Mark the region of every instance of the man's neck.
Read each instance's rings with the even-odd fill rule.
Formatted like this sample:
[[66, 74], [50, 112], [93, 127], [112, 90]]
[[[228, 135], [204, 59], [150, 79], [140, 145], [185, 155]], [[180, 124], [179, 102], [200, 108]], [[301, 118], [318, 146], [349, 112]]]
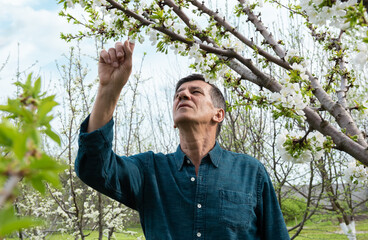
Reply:
[[186, 129], [185, 131], [181, 130], [180, 133], [180, 143], [181, 149], [190, 159], [195, 166], [196, 174], [198, 174], [198, 170], [202, 160], [214, 146], [216, 141], [216, 137], [215, 132], [202, 129], [189, 129], [191, 130]]

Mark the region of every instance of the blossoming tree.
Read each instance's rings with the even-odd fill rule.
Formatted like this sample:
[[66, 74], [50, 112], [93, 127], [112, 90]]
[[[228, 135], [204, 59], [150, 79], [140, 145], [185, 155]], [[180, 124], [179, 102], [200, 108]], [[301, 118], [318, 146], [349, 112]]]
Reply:
[[[89, 15], [89, 19], [83, 21], [65, 11], [59, 13], [75, 23], [83, 25], [87, 30], [78, 34], [63, 34], [62, 37], [68, 40], [98, 35], [108, 39], [119, 39], [122, 35], [142, 42], [146, 33], [159, 52], [166, 52], [170, 51], [193, 59], [192, 68], [203, 73], [209, 81], [228, 81], [234, 87], [241, 87], [243, 80], [249, 81], [258, 86], [260, 90], [257, 95], [253, 95], [251, 100], [257, 104], [261, 101], [271, 104], [278, 110], [274, 113], [276, 117], [284, 116], [295, 120], [295, 124], [308, 125], [307, 132], [295, 132], [292, 125], [279, 139], [280, 149], [285, 157], [293, 161], [309, 161], [313, 156], [317, 159], [321, 152], [331, 148], [346, 152], [362, 164], [368, 166], [368, 146], [365, 133], [366, 123], [362, 117], [367, 115], [367, 102], [364, 72], [366, 68], [368, 38], [366, 34], [367, 14], [364, 5], [353, 0], [347, 1], [303, 1], [285, 6], [277, 1], [267, 1], [274, 7], [283, 7], [294, 17], [303, 18], [303, 24], [310, 30], [310, 40], [322, 46], [321, 53], [330, 57], [321, 72], [316, 72], [312, 59], [284, 44], [282, 39], [277, 39], [262, 22], [260, 3], [252, 3], [240, 0], [233, 7], [233, 12], [239, 20], [236, 25], [227, 20], [220, 12], [209, 8], [208, 3], [195, 0], [181, 1], [168, 0], [140, 1], [88, 0], [60, 0], [66, 9], [79, 4]], [[269, 65], [276, 65], [280, 72], [269, 74], [267, 70]], [[246, 31], [246, 26], [251, 28], [252, 32]]]
[[[243, 0], [227, 2], [226, 6], [211, 7], [213, 1], [181, 0], [154, 0], [150, 1], [124, 0], [59, 0], [65, 9], [59, 14], [76, 24], [82, 25], [85, 29], [77, 34], [62, 34], [62, 38], [69, 40], [95, 36], [117, 40], [124, 36], [142, 43], [148, 35], [148, 40], [160, 52], [177, 54], [192, 59], [191, 68], [204, 74], [208, 81], [218, 81], [239, 95], [244, 102], [273, 110], [273, 117], [288, 119], [283, 132], [277, 137], [277, 143], [280, 154], [285, 160], [295, 163], [305, 163], [319, 160], [324, 153], [338, 151], [348, 154], [352, 159], [345, 174], [347, 178], [355, 183], [364, 183], [368, 176], [367, 169], [368, 164], [367, 119], [368, 112], [367, 81], [366, 77], [368, 54], [368, 17], [364, 1], [319, 0], [315, 1], [303, 0], [292, 2], [269, 0], [263, 5], [261, 1], [252, 2]], [[309, 36], [299, 40], [299, 46], [286, 41], [279, 32], [271, 32], [264, 22], [273, 15], [267, 16], [261, 15], [267, 10], [290, 16], [285, 20], [290, 25], [295, 24]], [[84, 9], [88, 17], [79, 18], [68, 13], [68, 8], [74, 8], [77, 4]], [[257, 87], [251, 91], [243, 86], [249, 81]], [[312, 54], [310, 49], [316, 49], [318, 54]], [[228, 14], [230, 8], [232, 13]]]

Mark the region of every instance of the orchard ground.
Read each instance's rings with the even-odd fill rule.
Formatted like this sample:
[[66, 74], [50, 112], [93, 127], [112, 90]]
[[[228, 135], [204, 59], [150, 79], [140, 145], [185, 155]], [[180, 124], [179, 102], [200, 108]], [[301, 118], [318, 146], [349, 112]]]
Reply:
[[[311, 239], [318, 240], [345, 240], [348, 238], [342, 232], [338, 224], [337, 220], [329, 215], [323, 214], [319, 214], [314, 216], [311, 220], [307, 221], [303, 229], [299, 235], [294, 239], [301, 240], [307, 240]], [[122, 240], [144, 240], [143, 232], [140, 225], [132, 225], [127, 227], [126, 231], [122, 233], [114, 233], [113, 239]], [[368, 239], [368, 212], [366, 212], [361, 214], [356, 217], [356, 222], [357, 240], [364, 240]], [[59, 234], [55, 233], [45, 238], [48, 240], [71, 240], [75, 239], [72, 235], [64, 234]], [[96, 231], [90, 234], [86, 239], [98, 239], [98, 232]], [[295, 222], [289, 222], [287, 226], [293, 226]], [[296, 230], [290, 231], [290, 236], [293, 236]], [[15, 238], [5, 238], [8, 239], [17, 239]], [[107, 239], [106, 237], [103, 239]]]

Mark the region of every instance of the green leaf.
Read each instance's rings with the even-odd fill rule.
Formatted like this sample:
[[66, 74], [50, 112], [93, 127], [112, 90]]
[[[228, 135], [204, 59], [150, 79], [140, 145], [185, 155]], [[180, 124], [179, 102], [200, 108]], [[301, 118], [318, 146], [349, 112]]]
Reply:
[[19, 115], [23, 117], [24, 122], [28, 123], [32, 123], [33, 121], [33, 113], [29, 110], [25, 108], [21, 108], [20, 113], [19, 111]]
[[0, 110], [3, 111], [10, 113], [12, 113], [18, 115], [20, 114], [21, 110], [19, 106], [20, 101], [19, 100], [9, 99], [8, 100], [8, 104], [6, 105], [0, 105]]
[[0, 226], [0, 236], [5, 236], [21, 229], [28, 228], [30, 228], [41, 225], [44, 223], [43, 221], [28, 217], [23, 217], [21, 218], [12, 220], [5, 223], [4, 225]]
[[41, 79], [40, 77], [35, 81], [33, 89], [33, 97], [35, 98], [39, 95], [41, 88]]
[[42, 122], [45, 116], [52, 110], [54, 106], [58, 105], [58, 103], [52, 100], [48, 100], [44, 99], [40, 105], [38, 107], [38, 117], [40, 122]]
[[66, 168], [62, 165], [61, 165], [56, 161], [49, 156], [47, 154], [43, 153], [41, 158], [31, 163], [30, 166], [32, 169], [53, 170], [62, 170]]
[[[35, 179], [40, 182], [46, 181], [52, 184], [54, 187], [59, 188], [61, 187], [59, 176], [59, 173], [64, 170], [65, 170], [67, 166], [59, 164], [59, 163], [46, 154], [42, 154], [42, 155], [41, 159], [36, 160], [31, 163], [30, 166], [31, 169], [36, 170], [35, 174], [34, 174], [30, 176], [31, 180]], [[39, 187], [41, 186], [37, 186], [34, 188]]]
[[43, 171], [40, 175], [43, 179], [52, 185], [53, 185], [53, 187], [60, 189], [62, 186], [60, 182], [60, 181], [59, 177], [58, 172], [50, 171]]
[[0, 123], [0, 145], [10, 147], [13, 145], [13, 140], [14, 142], [17, 138], [17, 132], [14, 126], [10, 124], [7, 120], [4, 120], [4, 122]]
[[48, 126], [51, 120], [52, 120], [55, 118], [51, 115], [47, 115], [41, 120], [40, 118], [39, 123], [39, 125], [42, 126]]
[[32, 76], [34, 74], [31, 73], [29, 74], [28, 74], [26, 82], [24, 85], [24, 88], [30, 87], [31, 86]]
[[41, 176], [37, 175], [38, 176], [31, 176], [30, 179], [29, 179], [33, 187], [33, 188], [39, 192], [44, 195], [46, 191], [46, 189], [45, 185], [43, 181], [43, 178]]
[[59, 135], [56, 135], [58, 134], [54, 132], [49, 128], [47, 128], [47, 129], [43, 131], [43, 132], [48, 136], [60, 146], [61, 145], [61, 141]]
[[19, 218], [15, 216], [14, 212], [14, 208], [10, 203], [9, 205], [0, 210], [0, 238], [12, 233], [23, 228], [28, 228], [43, 224], [44, 223], [40, 220], [35, 219], [27, 217]]
[[13, 150], [16, 157], [20, 160], [22, 160], [24, 158], [25, 154], [27, 151], [27, 146], [26, 142], [28, 137], [27, 134], [18, 134], [18, 136], [16, 140], [14, 142], [14, 146]]
[[27, 129], [30, 137], [34, 142], [37, 146], [39, 145], [41, 137], [40, 139], [40, 133], [37, 129], [33, 128], [31, 129]]

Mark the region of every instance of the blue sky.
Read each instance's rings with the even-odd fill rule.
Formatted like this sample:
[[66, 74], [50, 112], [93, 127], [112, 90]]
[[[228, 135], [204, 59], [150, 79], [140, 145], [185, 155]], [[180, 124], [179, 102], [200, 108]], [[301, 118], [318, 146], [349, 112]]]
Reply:
[[16, 74], [19, 60], [19, 67], [20, 71], [39, 73], [47, 78], [56, 77], [55, 64], [55, 60], [61, 59], [62, 53], [66, 53], [71, 45], [60, 39], [60, 32], [74, 31], [75, 27], [71, 25], [67, 24], [65, 20], [58, 16], [61, 7], [56, 4], [56, 1], [44, 0], [0, 0], [0, 67], [7, 61], [7, 63], [4, 68], [0, 73], [0, 101], [2, 102], [16, 89], [11, 84], [16, 78]]
[[[60, 32], [68, 33], [82, 30], [80, 26], [76, 26], [67, 22], [64, 18], [57, 16], [62, 7], [58, 5], [56, 0], [0, 0], [0, 68], [7, 60], [7, 63], [2, 71], [0, 71], [0, 104], [4, 104], [8, 97], [15, 95], [15, 88], [12, 84], [16, 79], [17, 68], [19, 58], [19, 66], [20, 72], [25, 72], [20, 76], [33, 72], [42, 77], [44, 84], [44, 90], [48, 90], [47, 86], [50, 81], [58, 81], [60, 77], [56, 67], [55, 61], [61, 62], [65, 59], [62, 55], [68, 53], [70, 47], [76, 45], [76, 42], [68, 43], [60, 39]], [[177, 73], [177, 69], [165, 70], [171, 67], [176, 60], [175, 56], [156, 53], [154, 48], [146, 41], [143, 45], [136, 43], [134, 58], [134, 66], [138, 67], [141, 61], [144, 52], [148, 52], [145, 60], [143, 78], [153, 78], [156, 83], [161, 80], [166, 71]], [[91, 52], [95, 53], [95, 46], [91, 40], [84, 40], [81, 47], [83, 53]], [[91, 69], [89, 78], [95, 79], [97, 70], [97, 64], [94, 68], [94, 62], [87, 63]], [[72, 11], [77, 13], [82, 11], [76, 8]], [[187, 69], [184, 69], [182, 74], [186, 74]], [[114, 43], [105, 45], [108, 47]], [[180, 60], [182, 64], [183, 59]]]
[[[71, 33], [82, 30], [81, 26], [77, 26], [67, 22], [65, 18], [60, 17], [58, 14], [63, 7], [57, 4], [57, 0], [0, 0], [0, 68], [7, 60], [7, 63], [2, 71], [0, 71], [0, 104], [4, 103], [8, 97], [15, 94], [15, 87], [10, 83], [15, 82], [18, 65], [18, 58], [20, 72], [24, 72], [23, 77], [28, 73], [33, 72], [42, 77], [44, 84], [43, 84], [47, 91], [47, 84], [51, 81], [58, 81], [60, 78], [55, 62], [59, 62], [65, 59], [62, 55], [68, 53], [70, 47], [76, 45], [76, 42], [68, 43], [60, 39], [60, 32]], [[186, 58], [178, 57], [172, 54], [166, 55], [156, 52], [155, 48], [147, 41], [143, 44], [136, 43], [133, 66], [138, 70], [144, 52], [148, 53], [145, 59], [145, 63], [143, 67], [143, 78], [147, 79], [150, 78], [150, 82], [156, 84], [163, 81], [164, 78], [178, 79], [186, 75], [192, 71], [188, 68], [190, 60]], [[82, 53], [94, 53], [89, 55], [95, 56], [95, 47], [92, 40], [84, 40], [81, 45]], [[97, 64], [91, 60], [88, 64], [91, 70], [88, 77], [92, 80], [96, 78], [97, 72]], [[81, 9], [76, 7], [72, 10], [74, 14], [82, 13]], [[107, 49], [114, 44], [112, 42], [105, 45]]]

